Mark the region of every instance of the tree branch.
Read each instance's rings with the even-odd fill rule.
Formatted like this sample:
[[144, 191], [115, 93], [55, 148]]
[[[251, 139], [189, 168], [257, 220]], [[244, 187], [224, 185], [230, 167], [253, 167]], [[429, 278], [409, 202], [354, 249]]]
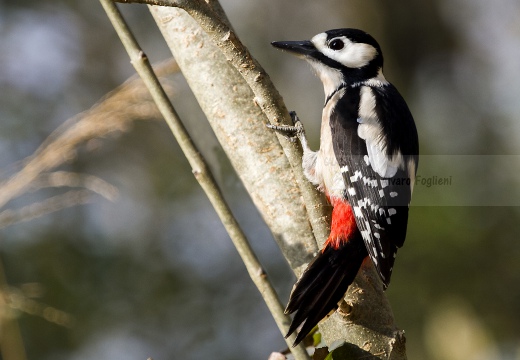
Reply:
[[[189, 14], [217, 47], [222, 51], [226, 60], [238, 71], [249, 87], [253, 94], [253, 102], [260, 107], [270, 123], [276, 125], [282, 124], [291, 125], [291, 119], [281, 96], [268, 75], [262, 67], [241, 42], [231, 27], [218, 1], [188, 0], [117, 0], [126, 3], [137, 2], [152, 5], [160, 5], [181, 8]], [[317, 243], [321, 246], [328, 236], [330, 229], [330, 207], [324, 197], [305, 177], [301, 166], [302, 150], [300, 144], [289, 141], [285, 136], [276, 134], [270, 137], [278, 136], [278, 140], [290, 164], [305, 205], [307, 205], [308, 220], [309, 220]], [[263, 134], [257, 134], [265, 138], [268, 132], [264, 129]], [[173, 55], [178, 59], [179, 53]], [[150, 8], [153, 15], [155, 9]]]
[[[204, 159], [194, 144], [154, 73], [150, 64], [112, 0], [100, 0], [101, 3], [130, 57], [132, 64], [145, 83], [183, 152], [192, 167], [193, 174], [205, 192], [221, 220], [243, 261], [251, 278], [257, 287], [283, 335], [286, 333], [291, 319], [284, 312], [284, 308], [279, 299], [267, 276], [239, 225], [222, 195]], [[298, 360], [304, 360], [309, 359], [305, 347], [301, 345], [294, 349], [293, 353]], [[294, 339], [294, 335], [286, 339], [288, 346]]]

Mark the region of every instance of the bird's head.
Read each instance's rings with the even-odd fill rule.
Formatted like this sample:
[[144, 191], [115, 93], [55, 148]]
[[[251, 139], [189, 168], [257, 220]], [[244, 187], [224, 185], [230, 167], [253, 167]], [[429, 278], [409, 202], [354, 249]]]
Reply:
[[382, 78], [383, 56], [380, 46], [374, 38], [365, 32], [357, 29], [346, 28], [331, 30], [315, 35], [311, 40], [303, 41], [287, 41], [271, 42], [274, 47], [288, 51], [308, 61], [313, 67], [324, 84], [326, 93], [341, 84], [347, 84], [366, 81], [371, 79]]

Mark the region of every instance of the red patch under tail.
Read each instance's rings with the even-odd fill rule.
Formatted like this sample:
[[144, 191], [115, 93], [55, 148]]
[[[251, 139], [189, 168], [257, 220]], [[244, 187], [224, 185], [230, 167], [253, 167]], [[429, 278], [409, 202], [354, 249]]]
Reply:
[[328, 238], [325, 243], [322, 252], [328, 247], [338, 249], [342, 243], [349, 241], [352, 237], [357, 228], [354, 214], [352, 208], [349, 203], [343, 200], [335, 198], [330, 198], [330, 201], [333, 207], [331, 226], [331, 231]]

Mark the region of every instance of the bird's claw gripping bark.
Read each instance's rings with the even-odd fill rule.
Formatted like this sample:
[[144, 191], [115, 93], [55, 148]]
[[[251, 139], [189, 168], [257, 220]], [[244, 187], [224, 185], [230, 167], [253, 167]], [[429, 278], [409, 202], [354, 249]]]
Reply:
[[286, 136], [289, 141], [294, 142], [296, 141], [296, 138], [298, 138], [302, 144], [306, 143], [305, 132], [303, 125], [294, 111], [291, 111], [290, 114], [292, 121], [294, 125], [293, 126], [285, 125], [275, 125], [267, 124], [266, 126], [271, 129], [278, 131], [282, 133]]

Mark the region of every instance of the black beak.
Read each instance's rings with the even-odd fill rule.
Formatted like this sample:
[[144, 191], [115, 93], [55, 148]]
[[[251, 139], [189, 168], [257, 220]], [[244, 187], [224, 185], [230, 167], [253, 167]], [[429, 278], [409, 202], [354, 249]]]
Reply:
[[309, 56], [316, 51], [316, 49], [312, 42], [308, 41], [280, 41], [278, 42], [272, 42], [271, 45], [277, 48], [291, 52], [297, 55]]

